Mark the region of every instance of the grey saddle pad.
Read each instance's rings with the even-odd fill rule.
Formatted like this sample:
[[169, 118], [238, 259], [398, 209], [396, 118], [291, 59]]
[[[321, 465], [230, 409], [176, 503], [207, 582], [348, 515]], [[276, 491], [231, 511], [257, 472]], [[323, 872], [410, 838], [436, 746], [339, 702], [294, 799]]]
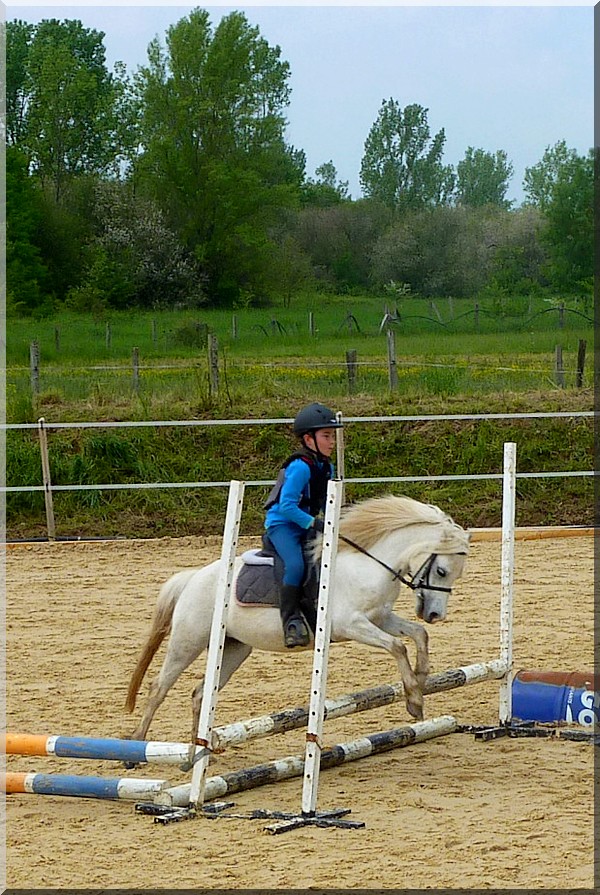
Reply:
[[237, 578], [236, 589], [236, 598], [239, 603], [265, 605], [279, 607], [279, 585], [275, 578], [274, 566], [270, 565], [252, 565], [244, 564]]

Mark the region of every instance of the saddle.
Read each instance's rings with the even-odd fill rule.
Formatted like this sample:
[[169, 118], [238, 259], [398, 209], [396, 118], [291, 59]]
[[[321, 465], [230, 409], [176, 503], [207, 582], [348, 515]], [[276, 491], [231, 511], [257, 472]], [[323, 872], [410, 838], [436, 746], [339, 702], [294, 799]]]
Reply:
[[[283, 581], [284, 564], [267, 535], [265, 533], [262, 539], [263, 545], [261, 549], [247, 550], [241, 557], [243, 564], [237, 577], [235, 597], [238, 603], [249, 606], [262, 606], [279, 607], [279, 596]], [[303, 596], [300, 602], [300, 607], [311, 630], [315, 632], [320, 571], [320, 567], [308, 559], [305, 545], [304, 553], [306, 574], [303, 583]]]

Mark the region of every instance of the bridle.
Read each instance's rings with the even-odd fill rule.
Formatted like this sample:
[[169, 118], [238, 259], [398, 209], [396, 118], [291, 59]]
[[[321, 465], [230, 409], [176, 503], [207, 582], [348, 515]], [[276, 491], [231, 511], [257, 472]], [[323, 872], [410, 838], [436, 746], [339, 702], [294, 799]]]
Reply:
[[423, 588], [434, 591], [438, 591], [451, 594], [452, 588], [433, 585], [429, 583], [429, 578], [433, 564], [436, 559], [438, 554], [434, 553], [430, 554], [424, 562], [414, 574], [412, 574], [410, 580], [403, 576], [400, 570], [397, 571], [383, 561], [369, 553], [366, 549], [340, 534], [339, 539], [376, 562], [392, 574], [393, 578], [400, 581], [414, 591]]

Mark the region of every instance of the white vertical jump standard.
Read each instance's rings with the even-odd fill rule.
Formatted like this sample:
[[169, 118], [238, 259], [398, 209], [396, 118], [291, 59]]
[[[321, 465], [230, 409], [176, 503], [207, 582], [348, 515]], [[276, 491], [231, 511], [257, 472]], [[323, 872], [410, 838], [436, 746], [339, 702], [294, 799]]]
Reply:
[[302, 801], [302, 815], [312, 816], [315, 814], [319, 778], [320, 756], [322, 742], [331, 628], [331, 597], [337, 557], [338, 530], [342, 499], [342, 481], [338, 480], [328, 482], [322, 550], [321, 570], [315, 635], [309, 716], [306, 737], [306, 751]]
[[199, 722], [197, 744], [204, 749], [197, 757], [193, 769], [189, 801], [189, 808], [193, 813], [203, 802], [207, 768], [210, 756], [210, 748], [215, 711], [217, 702], [226, 630], [226, 620], [229, 607], [234, 567], [243, 502], [245, 482], [231, 481], [229, 493], [218, 581], [208, 649], [200, 717]]
[[516, 443], [504, 443], [503, 472], [502, 532], [500, 626], [500, 657], [505, 667], [505, 674], [501, 681], [499, 697], [499, 721], [501, 725], [511, 724], [512, 714], [513, 646], [513, 594], [515, 539], [516, 468]]
[[328, 482], [323, 538], [313, 661], [303, 777], [302, 810], [299, 816], [287, 816], [284, 820], [266, 827], [269, 832], [279, 833], [306, 825], [356, 827], [363, 827], [364, 823], [339, 820], [342, 816], [350, 813], [349, 809], [335, 809], [331, 811], [317, 813], [316, 809], [321, 758], [331, 624], [331, 597], [336, 565], [339, 521], [343, 494], [343, 484], [340, 479]]

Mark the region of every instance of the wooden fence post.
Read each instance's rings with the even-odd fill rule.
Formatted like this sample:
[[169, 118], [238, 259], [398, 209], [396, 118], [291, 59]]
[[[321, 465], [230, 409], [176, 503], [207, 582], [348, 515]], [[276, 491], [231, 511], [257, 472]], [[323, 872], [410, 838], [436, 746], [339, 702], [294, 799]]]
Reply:
[[395, 342], [395, 333], [390, 327], [387, 331], [388, 358], [389, 378], [389, 382], [390, 390], [393, 391], [397, 389], [398, 385], [398, 374], [396, 361]]
[[106, 322], [105, 339], [106, 348], [109, 349], [111, 348], [112, 333], [111, 332], [111, 326], [110, 322]]
[[60, 352], [60, 329], [58, 326], [54, 328], [55, 345], [55, 349], [57, 353]]
[[233, 315], [232, 318], [232, 339], [237, 341], [238, 337], [238, 320], [237, 315]]
[[555, 351], [555, 377], [557, 385], [563, 389], [565, 386], [565, 373], [563, 363], [562, 346], [557, 345]]
[[565, 306], [563, 302], [561, 302], [558, 309], [558, 320], [559, 328], [564, 329], [565, 311]]
[[576, 387], [580, 389], [583, 385], [584, 370], [586, 351], [586, 340], [580, 339], [578, 343], [577, 365], [576, 374]]
[[158, 339], [157, 338], [157, 324], [155, 319], [153, 319], [151, 324], [152, 340], [153, 346], [156, 347]]
[[346, 361], [348, 380], [348, 386], [349, 394], [353, 394], [356, 388], [357, 374], [357, 353], [356, 349], [346, 350]]
[[39, 373], [40, 353], [38, 340], [35, 340], [30, 343], [30, 376], [32, 396], [35, 398], [39, 395], [40, 388]]
[[133, 388], [136, 394], [139, 394], [140, 381], [139, 378], [139, 349], [135, 346], [132, 351], [133, 380]]
[[309, 333], [311, 337], [315, 337], [315, 327], [314, 314], [311, 310], [309, 313]]
[[45, 425], [45, 420], [43, 417], [38, 420], [38, 427], [41, 455], [42, 473], [43, 481], [48, 537], [50, 541], [55, 540], [55, 524], [51, 481], [49, 460], [47, 438], [47, 431]]
[[476, 330], [479, 330], [479, 303], [475, 301], [474, 310], [474, 316], [475, 326]]
[[211, 333], [208, 336], [208, 351], [209, 373], [209, 392], [212, 397], [217, 396], [219, 389], [218, 347], [218, 342], [217, 337]]

